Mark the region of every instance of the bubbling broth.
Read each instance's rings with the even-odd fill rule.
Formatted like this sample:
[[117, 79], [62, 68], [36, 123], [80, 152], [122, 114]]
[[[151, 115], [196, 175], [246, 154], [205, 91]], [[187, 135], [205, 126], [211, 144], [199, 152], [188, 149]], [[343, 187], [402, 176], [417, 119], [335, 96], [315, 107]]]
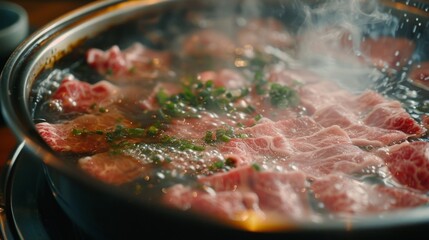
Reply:
[[[426, 152], [429, 146], [426, 140], [427, 113], [426, 91], [412, 83], [409, 73], [415, 57], [416, 42], [403, 36], [375, 34], [378, 25], [388, 22], [395, 29], [398, 20], [377, 9], [357, 11], [345, 16], [334, 15], [338, 22], [324, 19], [334, 13], [325, 6], [308, 6], [297, 3], [290, 11], [283, 5], [281, 15], [275, 7], [263, 14], [246, 5], [228, 9], [227, 16], [213, 17], [213, 11], [179, 11], [114, 27], [103, 35], [90, 39], [59, 61], [54, 68], [42, 73], [33, 94], [34, 116], [38, 132], [54, 151], [64, 155], [64, 161], [72, 161], [85, 173], [102, 182], [127, 189], [139, 197], [180, 209], [209, 214], [216, 218], [237, 223], [255, 222], [274, 222], [286, 225], [292, 222], [318, 222], [324, 219], [356, 217], [428, 205], [429, 200], [427, 178], [429, 168]], [[368, 23], [351, 24], [346, 17], [364, 19], [356, 13], [365, 14]], [[299, 4], [299, 14], [292, 14]], [[335, 1], [344, 5], [346, 1]]]

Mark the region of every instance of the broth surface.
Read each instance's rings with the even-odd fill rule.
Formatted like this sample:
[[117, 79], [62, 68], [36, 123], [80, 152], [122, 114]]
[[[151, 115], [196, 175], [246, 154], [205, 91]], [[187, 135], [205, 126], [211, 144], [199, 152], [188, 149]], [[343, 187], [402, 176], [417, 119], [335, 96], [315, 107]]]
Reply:
[[[180, 209], [205, 213], [224, 220], [246, 224], [252, 222], [288, 224], [292, 222], [319, 222], [325, 219], [355, 217], [417, 207], [427, 207], [429, 200], [428, 194], [429, 163], [425, 153], [429, 147], [426, 134], [428, 105], [426, 90], [414, 84], [412, 68], [417, 43], [403, 36], [373, 35], [373, 24], [348, 28], [343, 25], [303, 25], [303, 29], [293, 29], [284, 19], [267, 16], [241, 15], [244, 11], [239, 14], [217, 19], [209, 12], [182, 12], [153, 19], [133, 22], [126, 26], [136, 32], [122, 40], [124, 25], [112, 29], [112, 38], [100, 42], [101, 37], [90, 40], [57, 63], [54, 69], [42, 73], [34, 94], [36, 128], [48, 144], [68, 161], [75, 163], [82, 171], [105, 183], [127, 189], [139, 197]], [[321, 9], [313, 15], [322, 19]]]

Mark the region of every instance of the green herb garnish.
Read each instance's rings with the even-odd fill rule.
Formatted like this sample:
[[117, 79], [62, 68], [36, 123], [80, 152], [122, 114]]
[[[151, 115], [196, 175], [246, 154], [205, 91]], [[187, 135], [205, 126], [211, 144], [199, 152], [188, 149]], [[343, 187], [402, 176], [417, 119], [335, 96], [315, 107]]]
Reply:
[[269, 93], [270, 101], [273, 106], [278, 107], [286, 108], [287, 107], [296, 106], [299, 102], [299, 98], [297, 92], [293, 89], [287, 86], [285, 86], [275, 83], [274, 82], [271, 86]]
[[189, 149], [190, 150], [198, 151], [202, 151], [206, 148], [203, 146], [197, 145], [192, 142], [193, 141], [182, 139], [178, 139], [174, 137], [168, 136], [163, 136], [161, 139], [161, 143], [165, 145], [171, 146], [176, 148], [182, 151]]
[[211, 131], [208, 131], [205, 133], [204, 140], [206, 143], [210, 144], [222, 142], [229, 142], [231, 139], [236, 138], [244, 138], [249, 137], [245, 134], [241, 133], [242, 134], [237, 134], [235, 133], [233, 128], [231, 126], [230, 128], [222, 129], [216, 129], [215, 132]]

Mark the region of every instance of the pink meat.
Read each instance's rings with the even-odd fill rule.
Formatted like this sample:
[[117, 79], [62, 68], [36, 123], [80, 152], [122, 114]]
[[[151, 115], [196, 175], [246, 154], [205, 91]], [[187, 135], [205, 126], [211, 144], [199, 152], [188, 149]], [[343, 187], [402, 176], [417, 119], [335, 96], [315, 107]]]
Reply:
[[262, 172], [255, 174], [252, 180], [252, 187], [259, 198], [261, 209], [268, 211], [274, 211], [278, 214], [287, 216], [292, 219], [302, 219], [310, 217], [310, 208], [307, 189], [306, 188], [306, 177], [303, 173], [298, 171], [285, 173], [262, 171]]
[[[369, 90], [357, 95], [351, 93], [347, 91], [340, 89], [332, 83], [326, 82], [306, 85], [300, 89], [301, 102], [306, 108], [309, 113], [315, 115], [316, 121], [325, 121], [320, 117], [316, 117], [321, 115], [330, 118], [324, 122], [326, 127], [328, 123], [337, 124], [341, 126], [360, 123], [359, 124], [391, 130], [398, 130], [410, 135], [422, 135], [426, 130], [404, 110], [400, 102], [386, 98], [375, 92]], [[341, 115], [338, 119], [339, 123], [335, 123], [335, 118], [323, 113], [326, 110], [335, 114], [336, 116]], [[344, 123], [345, 120], [349, 123]], [[339, 110], [334, 109], [339, 108]]]
[[409, 74], [409, 79], [416, 85], [424, 88], [427, 89], [429, 88], [429, 62], [422, 62], [413, 66]]
[[253, 91], [242, 99], [235, 102], [234, 105], [239, 108], [250, 106], [254, 107], [254, 112], [250, 115], [251, 119], [258, 115], [270, 120], [275, 121], [286, 119], [296, 118], [302, 115], [302, 109], [297, 107], [276, 107], [271, 104], [270, 99], [267, 95], [260, 95], [255, 92], [257, 91]]
[[212, 29], [203, 29], [187, 35], [183, 41], [182, 48], [184, 56], [191, 57], [212, 57], [224, 59], [231, 59], [234, 55], [235, 45], [233, 41], [226, 35], [223, 32]]
[[424, 192], [429, 191], [429, 143], [425, 142], [404, 142], [404, 143], [387, 148], [387, 152], [380, 151], [387, 165], [389, 170], [394, 178], [401, 184]]
[[170, 65], [171, 57], [169, 53], [150, 49], [140, 43], [136, 43], [125, 49], [123, 51], [116, 45], [105, 51], [100, 49], [93, 48], [88, 50], [86, 58], [87, 63], [108, 79], [117, 82], [128, 82], [143, 79], [150, 79], [155, 78], [168, 71]]
[[397, 188], [388, 187], [380, 185], [372, 185], [354, 180], [345, 176], [331, 176], [333, 175], [314, 180], [311, 185], [311, 188], [317, 200], [323, 203], [324, 207], [328, 209], [329, 211], [340, 214], [361, 214], [383, 212], [389, 211], [397, 209], [414, 207], [429, 203], [429, 198], [423, 194], [416, 193], [410, 190]]
[[388, 101], [374, 106], [372, 111], [367, 114], [363, 120], [365, 124], [386, 129], [399, 130], [407, 134], [419, 136], [423, 134], [426, 130], [415, 120], [408, 114], [399, 102], [395, 101]]
[[277, 121], [266, 121], [262, 122], [250, 127], [244, 128], [241, 132], [249, 135], [253, 137], [268, 136], [283, 136], [289, 138], [308, 136], [320, 131], [323, 127], [313, 120], [315, 119], [306, 116], [302, 116], [304, 117], [286, 119]]
[[360, 117], [366, 125], [391, 130], [399, 130], [411, 136], [419, 136], [425, 133], [426, 129], [422, 127], [419, 123], [408, 114], [400, 102], [395, 100], [384, 97], [378, 93], [368, 90], [359, 95], [354, 98], [352, 103], [350, 103], [349, 107], [359, 113]]
[[347, 133], [337, 126], [333, 126], [323, 129], [311, 135], [293, 138], [287, 138], [283, 136], [272, 136], [266, 135], [254, 138], [234, 139], [220, 147], [220, 151], [224, 154], [225, 158], [229, 158], [233, 159], [237, 165], [246, 165], [256, 163], [272, 168], [281, 167], [285, 169], [298, 169], [312, 176], [321, 176], [332, 173], [339, 172], [353, 173], [358, 172], [368, 167], [379, 167], [383, 162], [379, 157], [371, 153], [367, 152], [352, 144], [350, 139]]
[[187, 210], [191, 210], [196, 213], [201, 214], [208, 214], [212, 217], [216, 217], [225, 220], [230, 220], [243, 221], [250, 211], [258, 214], [263, 218], [263, 214], [259, 207], [258, 198], [255, 193], [249, 192], [231, 191], [223, 192], [219, 192], [212, 194], [205, 192], [195, 190], [189, 187], [178, 184], [168, 189], [163, 199], [164, 202], [168, 205], [180, 209]]
[[[68, 121], [63, 123], [57, 123], [53, 124], [45, 122], [36, 124], [36, 129], [48, 145], [54, 150], [60, 152], [85, 153], [92, 153], [105, 151], [109, 148], [109, 144], [106, 139], [105, 133], [108, 132], [113, 131], [116, 125], [120, 124], [126, 127], [136, 127], [132, 122], [127, 120], [118, 112], [113, 111], [108, 113], [88, 114], [78, 117], [72, 121]], [[77, 135], [73, 133], [73, 130], [84, 131], [90, 134]], [[100, 130], [103, 134], [95, 133]]]
[[228, 168], [216, 167], [216, 163], [225, 162], [221, 155], [216, 149], [208, 147], [203, 151], [198, 151], [180, 150], [176, 148], [169, 147], [161, 148], [155, 143], [144, 143], [142, 139], [132, 138], [134, 139], [127, 139], [127, 143], [136, 143], [133, 145], [129, 144], [125, 147], [114, 148], [109, 150], [107, 149], [103, 152], [99, 152], [92, 155], [79, 159], [79, 165], [87, 172], [94, 177], [105, 182], [111, 182], [118, 185], [131, 181], [138, 177], [144, 177], [143, 174], [152, 175], [156, 169], [171, 172], [176, 176], [183, 176], [192, 177], [207, 176], [224, 172]]
[[363, 56], [369, 58], [369, 61], [374, 65], [381, 68], [393, 68], [397, 69], [407, 64], [411, 57], [415, 49], [415, 45], [413, 41], [405, 38], [391, 37], [381, 37], [374, 39], [368, 38], [363, 40], [361, 44], [361, 49]]
[[119, 88], [106, 81], [100, 81], [93, 85], [82, 81], [71, 78], [65, 78], [61, 83], [57, 90], [52, 94], [51, 98], [61, 109], [63, 113], [77, 112], [81, 113], [97, 111], [101, 108], [104, 108], [110, 105], [116, 101], [118, 97]]
[[249, 179], [252, 179], [254, 174], [256, 173], [255, 169], [247, 165], [246, 166], [242, 166], [229, 170], [231, 171], [215, 174], [216, 175], [207, 176], [199, 178], [198, 182], [210, 187], [211, 188], [216, 191], [234, 191], [239, 187], [246, 188], [250, 188], [249, 183], [250, 185]]
[[384, 129], [384, 128], [372, 126], [365, 124], [360, 120], [362, 117], [356, 114], [361, 113], [349, 108], [348, 109], [340, 105], [332, 105], [317, 111], [313, 116], [316, 122], [320, 123], [322, 126], [326, 127], [334, 125], [338, 125], [347, 132], [348, 136], [352, 139], [353, 144], [360, 146], [370, 146], [377, 147], [384, 146], [403, 141], [407, 139], [409, 135], [401, 131], [397, 130]]
[[339, 145], [334, 145], [309, 152], [304, 152], [294, 155], [285, 162], [285, 165], [294, 169], [298, 169], [313, 177], [319, 177], [331, 174], [346, 173], [346, 174], [361, 173], [366, 169], [371, 168], [378, 168], [384, 164], [381, 158], [374, 154], [363, 150], [355, 145], [349, 144], [337, 144]]
[[335, 104], [346, 102], [350, 102], [350, 100], [354, 95], [346, 90], [342, 89], [336, 84], [332, 82], [328, 81], [323, 81], [311, 84], [307, 84], [299, 88], [300, 104], [305, 107], [305, 108], [310, 115], [314, 114], [317, 110]]
[[200, 118], [179, 118], [173, 119], [171, 123], [165, 131], [165, 135], [173, 136], [177, 138], [184, 139], [196, 140], [197, 142], [202, 141], [208, 130], [214, 132], [219, 129], [228, 129], [232, 126], [236, 126], [236, 122], [224, 116], [220, 116], [215, 114], [202, 113]]
[[250, 211], [258, 213], [263, 217], [262, 212], [274, 212], [284, 217], [296, 220], [308, 217], [310, 211], [306, 189], [306, 182], [305, 175], [299, 172], [285, 172], [285, 173], [265, 171], [259, 172], [249, 166], [227, 172], [199, 179], [199, 182], [203, 184], [206, 191], [196, 190], [179, 184], [172, 187], [168, 188], [164, 199], [167, 204], [172, 205], [181, 209], [191, 209], [206, 213], [207, 212], [219, 217], [236, 220], [240, 220], [236, 216], [242, 216]]
[[294, 37], [286, 30], [284, 25], [279, 21], [273, 18], [256, 18], [248, 21], [247, 24], [238, 31], [237, 37], [238, 45], [243, 46], [249, 45], [258, 50], [263, 51], [265, 46], [271, 46], [281, 48], [289, 48], [293, 46], [295, 42]]
[[98, 154], [91, 156], [89, 156], [79, 159], [78, 164], [80, 168], [91, 176], [106, 183], [116, 185], [120, 185], [134, 180], [137, 178], [143, 176], [144, 171], [148, 172], [147, 166], [142, 162], [132, 157], [121, 154], [113, 154], [109, 152]]
[[[363, 146], [383, 146], [388, 145], [406, 140], [409, 136], [419, 136], [425, 133], [426, 129], [423, 127], [405, 111], [400, 102], [386, 98], [375, 92], [369, 90], [357, 95], [341, 89], [337, 90], [333, 84], [328, 82], [321, 82], [314, 84], [309, 84], [300, 89], [301, 97], [301, 102], [312, 115], [316, 122], [325, 127], [336, 125], [340, 126], [345, 130], [356, 145]], [[329, 90], [333, 85], [334, 90], [330, 91]]]
[[245, 87], [249, 87], [249, 85], [250, 81], [246, 79], [239, 73], [230, 69], [222, 69], [218, 71], [208, 71], [202, 72], [198, 74], [198, 80], [203, 81], [201, 82], [206, 82], [210, 80], [213, 81], [215, 87], [225, 87], [225, 88], [230, 90], [243, 88]]
[[157, 100], [157, 95], [161, 90], [165, 95], [170, 96], [172, 96], [181, 92], [183, 88], [176, 86], [178, 85], [171, 83], [161, 82], [156, 84], [156, 85], [153, 89], [148, 95], [148, 96], [143, 98], [138, 101], [138, 103], [141, 108], [141, 109], [146, 110], [152, 111], [158, 109], [160, 107]]

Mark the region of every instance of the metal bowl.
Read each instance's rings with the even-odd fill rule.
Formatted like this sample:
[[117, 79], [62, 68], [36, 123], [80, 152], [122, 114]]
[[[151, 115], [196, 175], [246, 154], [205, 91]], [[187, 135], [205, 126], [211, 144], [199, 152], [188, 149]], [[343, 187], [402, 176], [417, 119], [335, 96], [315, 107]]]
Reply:
[[[166, 236], [203, 236], [244, 237], [253, 239], [270, 237], [287, 238], [315, 237], [322, 238], [354, 238], [407, 235], [423, 232], [429, 223], [429, 211], [428, 207], [342, 221], [336, 220], [283, 227], [272, 231], [256, 231], [250, 227], [232, 225], [196, 214], [169, 208], [161, 204], [148, 203], [123, 190], [95, 181], [90, 177], [82, 174], [74, 165], [62, 160], [41, 138], [35, 128], [35, 110], [38, 97], [34, 89], [40, 79], [45, 78], [57, 68], [66, 67], [84, 57], [84, 50], [90, 47], [107, 48], [114, 44], [126, 46], [136, 40], [146, 40], [145, 29], [167, 28], [178, 34], [186, 25], [186, 21], [182, 18], [187, 11], [203, 12], [215, 18], [228, 18], [242, 10], [242, 6], [251, 2], [238, 0], [221, 2], [188, 0], [176, 1], [161, 0], [157, 1], [105, 1], [95, 2], [71, 12], [52, 22], [27, 38], [13, 53], [7, 62], [1, 76], [1, 102], [4, 117], [10, 127], [18, 138], [33, 154], [33, 158], [27, 161], [43, 161], [45, 168], [45, 173], [55, 198], [70, 218], [94, 238], [107, 239], [117, 239], [132, 236], [144, 236], [151, 231], [161, 237]], [[413, 59], [421, 61], [428, 58], [429, 48], [428, 20], [429, 15], [427, 6], [420, 2], [381, 1], [381, 5], [384, 11], [397, 17], [396, 28], [386, 27], [385, 22], [372, 23], [369, 30], [383, 34], [389, 34], [393, 32], [394, 36], [405, 36], [415, 41], [417, 49]], [[278, 1], [265, 1], [260, 13], [264, 16], [275, 16], [283, 20], [292, 31], [298, 31], [305, 21], [301, 1]], [[317, 5], [322, 1], [307, 1], [309, 5]], [[241, 14], [255, 14], [252, 10]]]

